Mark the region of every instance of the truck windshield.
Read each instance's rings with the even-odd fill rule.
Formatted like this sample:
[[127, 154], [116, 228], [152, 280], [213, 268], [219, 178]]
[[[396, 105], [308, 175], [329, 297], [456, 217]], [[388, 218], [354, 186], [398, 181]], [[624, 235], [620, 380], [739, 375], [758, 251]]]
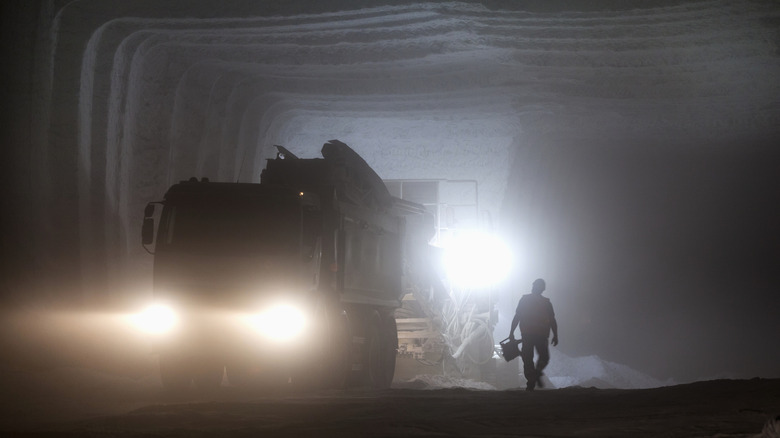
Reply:
[[272, 203], [262, 203], [257, 200], [222, 200], [206, 202], [183, 202], [166, 206], [161, 223], [158, 242], [164, 250], [179, 252], [189, 252], [216, 255], [257, 256], [291, 256], [299, 250], [301, 214], [297, 202], [276, 200]]

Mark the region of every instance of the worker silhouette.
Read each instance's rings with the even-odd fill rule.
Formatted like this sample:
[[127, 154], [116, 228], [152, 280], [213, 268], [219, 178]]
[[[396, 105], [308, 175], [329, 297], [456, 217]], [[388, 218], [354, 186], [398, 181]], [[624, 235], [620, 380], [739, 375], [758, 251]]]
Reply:
[[[527, 381], [527, 391], [533, 391], [536, 386], [543, 387], [541, 379], [542, 372], [549, 362], [549, 350], [547, 342], [551, 329], [553, 334], [551, 344], [556, 346], [558, 342], [557, 324], [552, 305], [549, 299], [540, 295], [546, 290], [546, 282], [542, 279], [536, 279], [532, 285], [532, 293], [524, 295], [520, 299], [513, 319], [509, 336], [510, 340], [514, 341], [514, 332], [519, 323], [522, 339], [521, 357], [523, 361], [524, 375]], [[535, 366], [534, 364], [534, 349], [538, 353], [539, 357]]]

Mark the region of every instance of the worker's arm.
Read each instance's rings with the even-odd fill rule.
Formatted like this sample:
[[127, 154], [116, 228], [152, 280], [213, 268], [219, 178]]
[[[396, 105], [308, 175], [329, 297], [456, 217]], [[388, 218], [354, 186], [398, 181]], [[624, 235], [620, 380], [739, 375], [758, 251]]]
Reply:
[[512, 341], [513, 340], [515, 339], [514, 334], [515, 330], [518, 326], [520, 317], [518, 312], [516, 312], [514, 317], [512, 321], [509, 337]]
[[552, 305], [550, 305], [551, 323], [551, 329], [553, 333], [553, 337], [551, 341], [552, 346], [557, 346], [558, 344], [558, 331], [557, 322], [555, 318], [554, 313], [552, 309]]

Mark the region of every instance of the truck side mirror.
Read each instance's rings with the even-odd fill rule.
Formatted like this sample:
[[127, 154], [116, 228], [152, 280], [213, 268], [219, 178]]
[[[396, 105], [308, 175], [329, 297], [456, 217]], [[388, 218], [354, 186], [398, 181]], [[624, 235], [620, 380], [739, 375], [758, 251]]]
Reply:
[[148, 204], [147, 204], [144, 210], [144, 218], [150, 218], [154, 215], [155, 205], [151, 203], [150, 203]]
[[150, 217], [144, 217], [141, 233], [142, 235], [142, 245], [151, 245], [154, 240], [154, 219]]

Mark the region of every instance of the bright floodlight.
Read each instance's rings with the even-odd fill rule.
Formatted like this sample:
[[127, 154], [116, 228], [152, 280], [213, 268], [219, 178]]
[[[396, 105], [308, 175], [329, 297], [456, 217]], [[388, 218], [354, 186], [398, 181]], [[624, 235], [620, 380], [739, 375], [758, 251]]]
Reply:
[[511, 253], [507, 245], [496, 236], [491, 234], [479, 232], [465, 232], [454, 236], [446, 246], [443, 258], [444, 266], [450, 281], [461, 287], [482, 288], [489, 287], [503, 281], [509, 273], [513, 262]]
[[256, 329], [269, 339], [278, 342], [285, 342], [299, 337], [305, 330], [307, 326], [307, 321], [306, 316], [300, 308], [285, 304], [280, 304], [269, 308], [252, 318], [252, 323]]
[[158, 334], [166, 333], [172, 330], [179, 320], [176, 313], [169, 307], [157, 304], [149, 307], [141, 313], [136, 315], [134, 319], [137, 326], [142, 330], [149, 333]]

